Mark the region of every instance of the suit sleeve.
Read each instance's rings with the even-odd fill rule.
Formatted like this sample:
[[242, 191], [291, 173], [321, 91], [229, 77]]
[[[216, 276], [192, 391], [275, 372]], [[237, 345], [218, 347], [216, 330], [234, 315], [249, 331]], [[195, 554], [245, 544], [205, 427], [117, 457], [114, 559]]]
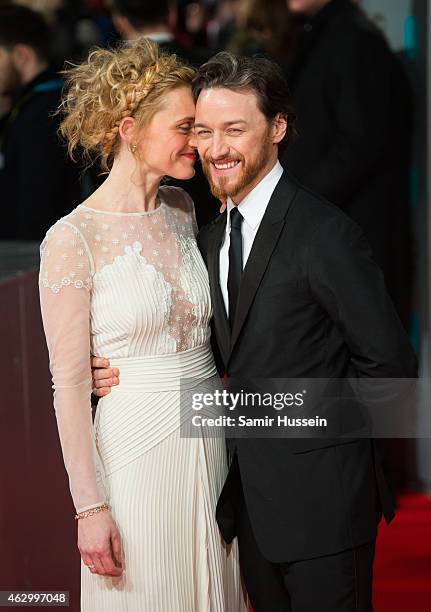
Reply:
[[340, 331], [352, 355], [352, 360], [359, 377], [392, 378], [413, 378], [417, 376], [417, 367], [416, 358], [404, 330], [386, 290], [382, 272], [372, 258], [371, 249], [358, 226], [342, 215], [338, 215], [317, 228], [311, 240], [308, 255], [308, 273], [311, 289], [316, 299], [327, 313]]

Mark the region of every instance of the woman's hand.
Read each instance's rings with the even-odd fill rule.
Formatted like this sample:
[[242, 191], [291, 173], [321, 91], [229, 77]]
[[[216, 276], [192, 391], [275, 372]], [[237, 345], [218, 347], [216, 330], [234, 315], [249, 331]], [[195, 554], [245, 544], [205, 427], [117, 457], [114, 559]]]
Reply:
[[87, 565], [93, 565], [96, 567], [88, 569], [93, 573], [97, 574], [117, 577], [122, 575], [123, 569], [123, 562], [121, 548], [121, 541], [119, 533], [115, 523], [109, 511], [106, 510], [83, 519], [78, 519], [78, 546], [83, 562]]

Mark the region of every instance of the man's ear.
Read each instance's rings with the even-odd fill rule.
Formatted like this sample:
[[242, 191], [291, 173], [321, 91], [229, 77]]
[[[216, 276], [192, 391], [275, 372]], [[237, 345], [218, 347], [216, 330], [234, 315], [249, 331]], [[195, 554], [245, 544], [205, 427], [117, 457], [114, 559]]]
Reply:
[[12, 49], [11, 54], [12, 61], [15, 67], [19, 72], [27, 65], [35, 60], [36, 54], [32, 48], [27, 45], [19, 43], [15, 45]]
[[273, 121], [272, 134], [272, 140], [274, 144], [278, 144], [282, 141], [286, 134], [287, 128], [287, 118], [286, 114], [282, 113], [278, 113]]

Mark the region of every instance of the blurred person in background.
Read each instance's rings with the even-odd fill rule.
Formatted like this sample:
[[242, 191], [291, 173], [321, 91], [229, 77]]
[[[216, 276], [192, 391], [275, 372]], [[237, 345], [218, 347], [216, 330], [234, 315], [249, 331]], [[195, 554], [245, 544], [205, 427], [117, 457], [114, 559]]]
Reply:
[[177, 8], [177, 36], [185, 36], [185, 39], [189, 45], [200, 47], [205, 49], [208, 45], [207, 36], [207, 25], [209, 14], [206, 4], [201, 0], [177, 0], [176, 6]]
[[0, 240], [41, 240], [47, 230], [58, 217], [69, 212], [81, 197], [78, 171], [67, 159], [65, 148], [61, 146], [57, 134], [59, 120], [52, 114], [58, 106], [62, 87], [62, 82], [50, 67], [50, 48], [51, 32], [43, 16], [23, 6], [11, 5], [0, 5], [0, 96], [10, 96], [10, 108], [0, 120], [0, 196], [3, 207], [3, 217], [0, 233]]
[[[209, 58], [209, 52], [195, 47], [186, 47], [174, 35], [176, 19], [176, 15], [173, 4], [168, 0], [149, 0], [144, 3], [139, 0], [111, 0], [111, 6], [114, 25], [123, 39], [132, 40], [142, 36], [157, 42], [161, 49], [175, 54], [193, 66], [198, 67]], [[201, 168], [200, 161], [196, 165], [196, 173], [192, 180], [187, 181], [186, 188], [195, 203], [198, 227], [201, 227], [211, 221], [218, 213], [220, 203], [211, 194]], [[182, 181], [169, 179], [169, 183], [176, 186], [185, 186]]]
[[288, 170], [307, 186], [336, 204], [360, 225], [372, 246], [376, 261], [384, 271], [387, 287], [404, 325], [408, 327], [410, 287], [410, 252], [408, 224], [408, 193], [411, 119], [410, 88], [402, 67], [381, 33], [352, 0], [287, 0], [291, 15], [297, 18], [301, 28], [289, 59], [287, 74], [298, 118], [297, 126], [298, 136], [289, 148], [283, 160]]
[[231, 39], [236, 35], [242, 18], [243, 8], [243, 0], [219, 0], [213, 7], [213, 17], [208, 24], [207, 30], [209, 46], [215, 50], [223, 49], [227, 48]]
[[238, 29], [227, 45], [229, 50], [235, 53], [245, 55], [252, 55], [256, 53], [263, 53], [283, 65], [286, 60], [291, 31], [289, 14], [285, 0], [272, 0], [270, 10], [266, 0], [243, 0], [237, 13]]
[[169, 0], [148, 0], [144, 3], [140, 0], [111, 0], [111, 6], [114, 24], [121, 37], [126, 40], [132, 40], [144, 36], [158, 43], [162, 49], [174, 53], [195, 67], [198, 67], [209, 58], [209, 53], [204, 49], [193, 46], [186, 46], [175, 34], [177, 19], [177, 13], [174, 4]]
[[37, 12], [41, 12], [45, 17], [48, 21], [55, 18], [56, 11], [60, 8], [63, 3], [63, 0], [14, 0], [13, 4], [24, 6], [33, 10]]

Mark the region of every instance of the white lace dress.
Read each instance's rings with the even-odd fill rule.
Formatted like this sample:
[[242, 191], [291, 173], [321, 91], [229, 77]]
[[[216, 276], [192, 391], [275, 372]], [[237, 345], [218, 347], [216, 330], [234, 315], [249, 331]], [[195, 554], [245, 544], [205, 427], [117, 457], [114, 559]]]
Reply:
[[[76, 510], [82, 511], [108, 501], [122, 539], [125, 572], [118, 578], [96, 575], [81, 564], [81, 611], [86, 612], [234, 612], [245, 609], [239, 579], [236, 547], [226, 554], [214, 518], [216, 502], [226, 474], [224, 440], [213, 438], [187, 438], [180, 435], [179, 378], [209, 380], [217, 375], [209, 345], [210, 298], [207, 273], [195, 241], [196, 228], [192, 200], [180, 188], [161, 187], [159, 208], [146, 213], [106, 213], [80, 205], [50, 229], [41, 246], [40, 298], [54, 387], [54, 404], [65, 465]], [[120, 384], [99, 402], [93, 426], [90, 400], [91, 390], [90, 354], [109, 358], [112, 366], [120, 368]]]

